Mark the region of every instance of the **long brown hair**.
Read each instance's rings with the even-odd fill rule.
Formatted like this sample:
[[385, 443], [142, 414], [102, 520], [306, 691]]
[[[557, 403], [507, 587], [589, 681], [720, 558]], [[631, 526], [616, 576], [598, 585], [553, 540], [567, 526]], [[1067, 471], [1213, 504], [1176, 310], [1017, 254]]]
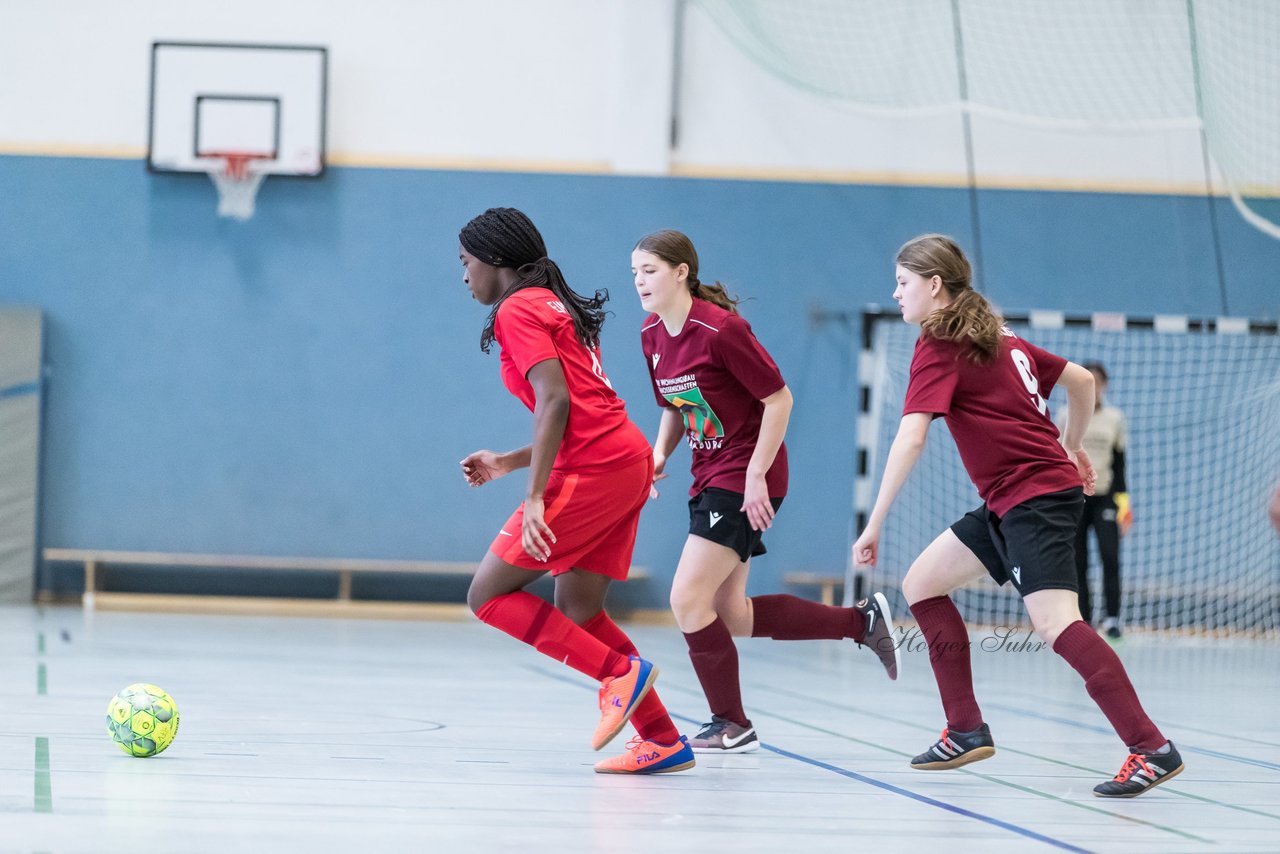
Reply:
[[938, 234], [925, 234], [912, 239], [902, 246], [895, 257], [897, 264], [927, 279], [937, 275], [953, 300], [950, 304], [929, 314], [920, 325], [923, 335], [967, 346], [967, 356], [976, 363], [990, 363], [998, 351], [1003, 319], [984, 297], [973, 289], [971, 265], [958, 244], [950, 237]]
[[692, 296], [712, 303], [722, 308], [736, 313], [739, 300], [729, 295], [724, 286], [717, 281], [710, 284], [700, 282], [698, 278], [699, 262], [696, 250], [691, 240], [684, 233], [671, 229], [665, 229], [650, 234], [640, 239], [634, 249], [650, 253], [662, 259], [673, 267], [683, 263], [689, 266], [687, 285]]

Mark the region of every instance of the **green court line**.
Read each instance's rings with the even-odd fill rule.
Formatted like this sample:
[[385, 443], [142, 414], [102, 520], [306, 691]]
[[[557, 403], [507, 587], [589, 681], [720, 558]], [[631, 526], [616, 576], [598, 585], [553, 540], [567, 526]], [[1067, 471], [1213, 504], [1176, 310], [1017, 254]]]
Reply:
[[47, 687], [47, 673], [45, 664], [42, 662], [37, 664], [37, 695], [45, 695]]
[[35, 745], [34, 811], [38, 813], [52, 813], [51, 783], [49, 765], [49, 745], [47, 737], [37, 737]]
[[38, 632], [37, 637], [37, 654], [42, 655], [45, 653], [45, 637], [43, 632]]

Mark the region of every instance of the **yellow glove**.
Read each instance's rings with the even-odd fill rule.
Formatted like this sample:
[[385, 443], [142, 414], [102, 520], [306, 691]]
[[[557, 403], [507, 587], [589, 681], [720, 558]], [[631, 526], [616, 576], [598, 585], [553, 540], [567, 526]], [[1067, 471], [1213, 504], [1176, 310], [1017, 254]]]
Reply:
[[1133, 523], [1133, 515], [1131, 510], [1129, 496], [1127, 492], [1123, 492], [1114, 494], [1114, 500], [1116, 507], [1116, 519], [1121, 536], [1126, 536], [1129, 532]]

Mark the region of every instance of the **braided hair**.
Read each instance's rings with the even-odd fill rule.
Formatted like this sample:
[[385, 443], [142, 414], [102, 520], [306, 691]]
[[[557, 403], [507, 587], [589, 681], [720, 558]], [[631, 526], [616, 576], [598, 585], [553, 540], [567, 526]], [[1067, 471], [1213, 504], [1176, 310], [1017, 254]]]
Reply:
[[524, 288], [541, 287], [554, 292], [573, 320], [575, 332], [584, 345], [591, 349], [597, 348], [606, 313], [602, 307], [608, 299], [608, 290], [597, 290], [592, 298], [581, 296], [569, 287], [556, 263], [548, 257], [544, 241], [536, 227], [524, 213], [514, 208], [490, 208], [466, 224], [459, 234], [459, 242], [467, 252], [489, 266], [516, 268], [517, 280], [496, 302], [489, 314], [481, 336], [481, 351], [488, 353], [494, 338], [498, 310], [507, 297]]

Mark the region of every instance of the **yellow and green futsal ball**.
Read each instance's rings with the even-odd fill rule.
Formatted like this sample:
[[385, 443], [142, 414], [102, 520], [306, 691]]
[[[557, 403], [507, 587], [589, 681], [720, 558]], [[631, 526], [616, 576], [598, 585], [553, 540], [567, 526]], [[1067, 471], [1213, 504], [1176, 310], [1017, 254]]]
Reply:
[[124, 688], [113, 697], [108, 706], [107, 722], [108, 732], [125, 753], [135, 757], [152, 757], [165, 750], [172, 742], [178, 731], [179, 714], [176, 702], [164, 690], [152, 684], [136, 683]]

